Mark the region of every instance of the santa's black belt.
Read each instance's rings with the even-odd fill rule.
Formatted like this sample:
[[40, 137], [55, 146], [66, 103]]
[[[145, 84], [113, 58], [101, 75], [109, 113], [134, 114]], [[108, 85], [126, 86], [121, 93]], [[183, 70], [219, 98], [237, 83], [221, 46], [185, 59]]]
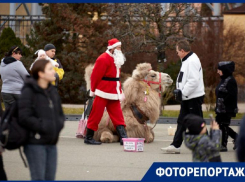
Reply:
[[120, 78], [113, 78], [107, 77], [103, 77], [102, 80], [111, 81], [120, 81]]

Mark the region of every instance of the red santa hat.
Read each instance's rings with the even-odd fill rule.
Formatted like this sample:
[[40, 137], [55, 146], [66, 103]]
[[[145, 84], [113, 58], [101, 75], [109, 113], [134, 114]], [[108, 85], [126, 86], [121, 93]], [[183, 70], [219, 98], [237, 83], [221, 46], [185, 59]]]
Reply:
[[114, 38], [108, 41], [108, 47], [106, 48], [111, 49], [112, 49], [120, 45], [121, 45], [121, 43], [118, 39]]

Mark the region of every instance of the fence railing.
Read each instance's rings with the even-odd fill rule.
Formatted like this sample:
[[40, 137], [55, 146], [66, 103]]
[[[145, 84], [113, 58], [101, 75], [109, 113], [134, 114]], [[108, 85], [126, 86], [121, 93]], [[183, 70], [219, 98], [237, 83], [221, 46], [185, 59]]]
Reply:
[[39, 22], [44, 20], [47, 18], [43, 15], [34, 15], [30, 16], [24, 15], [0, 15], [0, 35], [4, 28], [8, 27], [12, 28], [15, 33], [16, 36], [20, 38], [23, 44], [27, 43], [26, 42], [26, 34], [28, 34], [33, 26], [33, 25], [35, 22]]
[[[24, 15], [0, 15], [0, 35], [4, 28], [8, 27], [12, 28], [15, 33], [16, 36], [20, 38], [23, 44], [26, 44], [26, 34], [30, 33], [32, 27], [35, 22], [39, 22], [44, 20], [47, 18], [43, 15], [30, 15], [32, 16]], [[193, 20], [193, 22], [199, 21], [201, 20], [203, 22], [203, 26], [205, 27], [207, 26], [205, 22], [206, 22], [209, 20], [216, 22], [223, 22], [223, 17], [203, 17], [200, 19], [200, 17], [195, 17]], [[184, 28], [188, 30], [184, 30], [187, 31], [193, 30], [193, 27], [197, 26], [195, 24], [191, 24]], [[106, 20], [107, 18], [110, 22], [110, 17], [106, 15], [100, 18]], [[134, 17], [135, 21], [141, 21], [141, 17]], [[173, 21], [173, 17], [170, 16], [166, 21]], [[179, 17], [179, 20], [181, 20], [181, 17]]]

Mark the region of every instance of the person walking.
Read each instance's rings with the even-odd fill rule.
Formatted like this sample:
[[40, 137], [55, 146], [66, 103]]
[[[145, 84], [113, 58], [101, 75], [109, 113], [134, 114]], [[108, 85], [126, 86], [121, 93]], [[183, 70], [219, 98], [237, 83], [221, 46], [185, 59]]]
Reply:
[[59, 138], [59, 134], [63, 127], [65, 119], [61, 104], [60, 98], [56, 88], [50, 83], [55, 80], [55, 71], [51, 62], [45, 59], [41, 59], [36, 61], [33, 65], [31, 73], [32, 77], [28, 77], [22, 90], [22, 93], [18, 101], [19, 117], [19, 123], [29, 131], [29, 137], [26, 145], [24, 145], [24, 152], [26, 156], [29, 166], [30, 170], [31, 180], [55, 180], [55, 177], [57, 165], [57, 149], [56, 145]]
[[234, 77], [233, 78], [233, 73], [235, 69], [235, 63], [232, 61], [224, 61], [218, 63], [218, 71], [217, 71], [220, 76], [221, 80], [217, 87], [216, 88], [215, 92], [216, 96], [216, 106], [215, 110], [216, 114], [216, 120], [218, 123], [222, 132], [222, 143], [221, 152], [226, 152], [227, 148], [228, 136], [232, 136], [230, 137], [233, 138], [235, 144], [233, 149], [235, 150], [236, 148], [236, 140], [238, 135], [233, 129], [229, 127], [231, 121], [231, 117], [235, 117], [237, 112], [238, 112], [237, 102], [237, 98], [238, 90], [236, 81]]
[[12, 103], [18, 99], [21, 93], [21, 90], [24, 84], [25, 77], [29, 75], [29, 74], [20, 60], [22, 56], [22, 51], [18, 46], [14, 46], [10, 48], [9, 52], [4, 55], [6, 56], [2, 59], [1, 63], [0, 72], [2, 80], [2, 88], [1, 93], [5, 108], [9, 107]]
[[60, 61], [60, 60], [55, 57], [56, 51], [56, 47], [52, 44], [50, 43], [45, 45], [44, 50], [47, 56], [53, 60], [58, 63], [58, 67], [54, 67], [54, 69], [56, 73], [55, 72], [55, 76], [56, 80], [51, 83], [55, 86], [58, 87], [59, 82], [63, 79], [64, 74], [64, 70], [62, 65]]
[[106, 52], [100, 55], [97, 59], [92, 72], [91, 77], [91, 86], [90, 95], [91, 97], [95, 96], [91, 112], [88, 119], [87, 128], [87, 133], [84, 142], [87, 144], [98, 145], [102, 143], [93, 139], [94, 133], [97, 129], [104, 112], [105, 106], [111, 119], [118, 133], [120, 140], [120, 144], [123, 144], [122, 138], [128, 138], [125, 129], [125, 123], [120, 104], [120, 100], [124, 100], [124, 95], [121, 88], [120, 75], [120, 70], [126, 59], [125, 58], [121, 51], [121, 42], [115, 38], [108, 41], [108, 48]]
[[183, 132], [185, 131], [185, 127], [183, 124], [183, 118], [188, 114], [194, 114], [203, 117], [202, 106], [205, 93], [204, 90], [203, 72], [202, 68], [201, 63], [197, 55], [191, 51], [190, 44], [185, 40], [180, 40], [176, 46], [176, 53], [180, 58], [182, 62], [181, 68], [177, 78], [176, 85], [178, 91], [181, 98], [181, 104], [180, 113], [177, 120], [177, 129], [174, 136], [173, 142], [167, 147], [160, 149], [167, 153], [180, 154], [180, 148], [182, 144], [183, 140]]

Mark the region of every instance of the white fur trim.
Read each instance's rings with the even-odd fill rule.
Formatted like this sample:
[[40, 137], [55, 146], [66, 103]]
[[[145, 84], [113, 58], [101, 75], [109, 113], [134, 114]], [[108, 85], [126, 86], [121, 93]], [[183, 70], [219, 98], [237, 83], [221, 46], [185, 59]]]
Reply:
[[[117, 87], [116, 88], [119, 99], [120, 101], [122, 99], [120, 95], [120, 90], [119, 89], [120, 83], [121, 82], [117, 81]], [[117, 68], [117, 73], [116, 78], [119, 78], [119, 68]]]
[[95, 92], [92, 92], [91, 89], [89, 94], [91, 98], [92, 97], [95, 96]]
[[99, 96], [106, 99], [113, 100], [119, 100], [119, 98], [118, 94], [113, 94], [104, 92], [100, 90], [96, 89], [95, 91], [95, 95]]
[[122, 44], [120, 43], [122, 42], [118, 42], [112, 45], [107, 47], [108, 49], [112, 49]]
[[112, 58], [113, 56], [109, 50], [106, 50], [107, 55], [108, 53]]

